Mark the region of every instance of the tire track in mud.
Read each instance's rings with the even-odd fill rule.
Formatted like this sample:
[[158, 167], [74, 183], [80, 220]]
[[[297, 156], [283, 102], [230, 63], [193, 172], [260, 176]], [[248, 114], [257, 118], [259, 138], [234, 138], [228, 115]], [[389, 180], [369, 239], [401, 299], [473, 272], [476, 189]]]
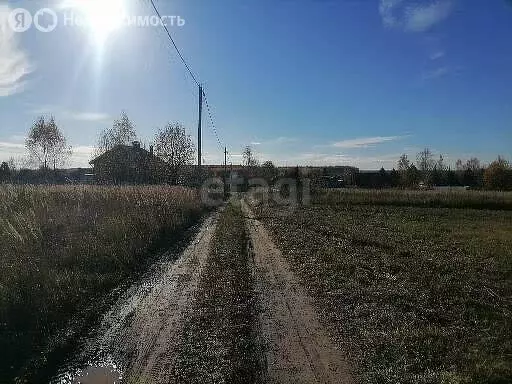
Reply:
[[320, 323], [311, 299], [307, 296], [282, 255], [269, 236], [262, 223], [255, 218], [247, 204], [242, 203], [250, 236], [255, 266], [256, 288], [260, 302], [261, 311], [259, 319], [264, 347], [264, 360], [266, 364], [266, 380], [271, 383], [354, 383], [349, 365], [344, 354], [333, 343]]
[[105, 372], [116, 371], [112, 376], [118, 376], [113, 383], [118, 383], [120, 375], [125, 383], [170, 383], [184, 321], [191, 310], [193, 299], [203, 269], [207, 263], [211, 243], [219, 215], [218, 210], [205, 219], [195, 236], [177, 260], [165, 260], [152, 271], [150, 275], [130, 288], [118, 301], [105, 316], [95, 337], [89, 341], [79, 359], [68, 367], [64, 367], [51, 383], [66, 383], [89, 382], [80, 380], [91, 372], [102, 371], [101, 377], [105, 377]]
[[180, 259], [168, 268], [159, 281], [154, 285], [149, 293], [136, 309], [130, 325], [119, 342], [126, 347], [125, 353], [132, 357], [125, 376], [128, 382], [168, 383], [172, 375], [182, 331], [182, 325], [191, 309], [191, 305], [200, 279], [201, 273], [206, 264], [210, 250], [210, 245], [218, 216], [218, 212], [207, 220], [194, 240], [187, 248]]

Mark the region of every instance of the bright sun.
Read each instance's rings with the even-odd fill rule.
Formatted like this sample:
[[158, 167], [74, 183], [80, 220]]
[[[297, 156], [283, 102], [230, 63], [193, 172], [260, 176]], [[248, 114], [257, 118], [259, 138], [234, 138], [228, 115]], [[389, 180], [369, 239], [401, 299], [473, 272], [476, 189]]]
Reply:
[[95, 39], [98, 43], [103, 43], [111, 33], [122, 26], [126, 13], [124, 5], [124, 0], [72, 0], [65, 3], [70, 8], [78, 12], [77, 16], [83, 18], [83, 22], [91, 31]]

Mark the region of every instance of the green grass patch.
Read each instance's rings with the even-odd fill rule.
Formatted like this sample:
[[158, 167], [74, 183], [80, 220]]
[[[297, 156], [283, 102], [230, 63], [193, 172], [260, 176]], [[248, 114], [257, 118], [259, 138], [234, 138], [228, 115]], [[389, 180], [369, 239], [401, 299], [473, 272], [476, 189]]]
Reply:
[[409, 206], [443, 208], [485, 209], [502, 210], [512, 210], [512, 192], [451, 190], [411, 190], [389, 189], [346, 189], [336, 190], [321, 190], [314, 196], [313, 201], [319, 204], [336, 205], [376, 205]]

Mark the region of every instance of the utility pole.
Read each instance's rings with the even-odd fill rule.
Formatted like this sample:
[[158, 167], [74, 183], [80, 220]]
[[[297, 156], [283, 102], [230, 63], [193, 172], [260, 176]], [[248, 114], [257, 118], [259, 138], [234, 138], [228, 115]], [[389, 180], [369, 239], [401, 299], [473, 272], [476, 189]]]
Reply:
[[224, 152], [224, 192], [225, 198], [227, 195], [227, 158], [227, 147], [225, 147]]
[[201, 85], [199, 85], [199, 110], [198, 131], [198, 167], [200, 168], [202, 164], [202, 145], [201, 147], [202, 141], [202, 117], [203, 95], [203, 89]]
[[227, 149], [225, 146], [224, 153], [224, 169], [226, 176], [227, 174]]

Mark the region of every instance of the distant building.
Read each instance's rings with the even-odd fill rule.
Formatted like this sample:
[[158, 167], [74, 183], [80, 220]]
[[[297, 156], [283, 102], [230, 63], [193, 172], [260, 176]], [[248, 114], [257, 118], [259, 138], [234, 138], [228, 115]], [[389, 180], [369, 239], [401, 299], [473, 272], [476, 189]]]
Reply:
[[139, 142], [133, 142], [131, 146], [123, 145], [118, 145], [89, 162], [93, 167], [93, 171], [96, 182], [112, 184], [131, 184], [154, 183], [167, 182], [169, 174], [167, 164], [156, 156], [154, 156], [152, 146], [149, 151], [141, 147]]

